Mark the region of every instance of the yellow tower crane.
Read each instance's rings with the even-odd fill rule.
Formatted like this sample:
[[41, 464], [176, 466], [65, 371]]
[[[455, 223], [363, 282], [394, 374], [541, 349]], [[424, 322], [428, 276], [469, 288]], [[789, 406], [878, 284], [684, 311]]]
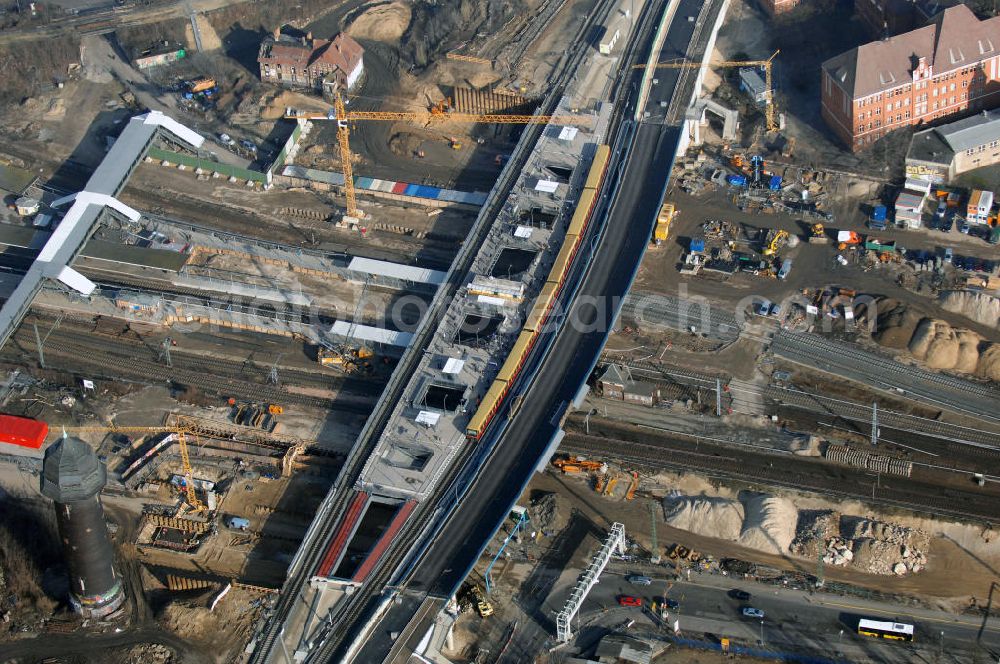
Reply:
[[[683, 60], [676, 60], [657, 63], [651, 66], [655, 68], [697, 69], [713, 67], [717, 68], [750, 67], [762, 67], [765, 72], [765, 116], [768, 131], [773, 132], [779, 129], [775, 111], [772, 72], [772, 64], [780, 50], [765, 60], [733, 61], [721, 61], [705, 63], [700, 63]], [[651, 65], [647, 64], [633, 65], [633, 69], [646, 68]]]
[[198, 512], [204, 511], [208, 508], [197, 498], [194, 487], [193, 472], [190, 462], [186, 438], [186, 430], [182, 427], [136, 427], [108, 425], [104, 426], [62, 427], [64, 431], [74, 433], [93, 432], [116, 433], [137, 433], [142, 434], [165, 433], [176, 433], [182, 461], [182, 466], [185, 478], [185, 486], [187, 501], [192, 508]]
[[301, 112], [293, 108], [286, 108], [285, 115], [286, 119], [328, 120], [337, 122], [337, 134], [342, 164], [342, 170], [345, 180], [344, 187], [346, 203], [346, 221], [355, 223], [363, 216], [357, 206], [349, 141], [349, 121], [398, 121], [428, 124], [434, 122], [447, 121], [471, 124], [546, 124], [550, 123], [580, 125], [588, 125], [592, 119], [586, 116], [564, 115], [469, 114], [448, 111], [438, 106], [429, 111], [419, 112], [384, 111], [348, 111], [340, 94], [336, 93], [334, 99], [334, 108], [326, 113]]

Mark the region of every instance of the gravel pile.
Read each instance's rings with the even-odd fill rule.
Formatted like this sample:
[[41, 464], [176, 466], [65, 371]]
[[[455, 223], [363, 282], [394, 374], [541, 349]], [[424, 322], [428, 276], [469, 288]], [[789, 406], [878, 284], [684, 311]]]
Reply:
[[128, 664], [170, 664], [175, 660], [173, 651], [167, 647], [159, 644], [142, 644], [131, 647], [127, 654], [127, 660]]

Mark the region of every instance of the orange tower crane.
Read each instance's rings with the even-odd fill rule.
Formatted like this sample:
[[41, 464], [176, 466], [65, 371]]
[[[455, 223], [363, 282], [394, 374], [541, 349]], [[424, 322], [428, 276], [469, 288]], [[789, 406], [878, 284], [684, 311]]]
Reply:
[[185, 481], [185, 490], [188, 504], [195, 510], [201, 512], [208, 508], [196, 497], [193, 479], [193, 471], [190, 462], [184, 427], [122, 427], [110, 425], [104, 426], [62, 427], [64, 431], [73, 432], [137, 433], [143, 434], [164, 433], [172, 433], [176, 434], [180, 451]]
[[[772, 63], [780, 51], [776, 51], [767, 60], [730, 61], [724, 61], [701, 63], [684, 60], [675, 60], [662, 62], [650, 65], [655, 68], [696, 69], [713, 67], [722, 68], [745, 67], [760, 67], [764, 69], [765, 75], [765, 117], [768, 131], [777, 131], [779, 127], [775, 112], [772, 71]], [[633, 69], [647, 68], [651, 63], [633, 65]]]
[[384, 111], [348, 111], [341, 95], [337, 93], [334, 99], [334, 108], [326, 113], [301, 112], [293, 108], [286, 108], [285, 117], [289, 119], [320, 120], [337, 121], [337, 134], [344, 178], [347, 221], [357, 221], [363, 216], [357, 206], [349, 141], [349, 121], [400, 121], [429, 124], [433, 122], [448, 121], [472, 124], [547, 124], [588, 125], [592, 119], [586, 116], [568, 115], [525, 115], [503, 114], [476, 114], [452, 112], [445, 110], [443, 106], [436, 106], [429, 111], [419, 112]]

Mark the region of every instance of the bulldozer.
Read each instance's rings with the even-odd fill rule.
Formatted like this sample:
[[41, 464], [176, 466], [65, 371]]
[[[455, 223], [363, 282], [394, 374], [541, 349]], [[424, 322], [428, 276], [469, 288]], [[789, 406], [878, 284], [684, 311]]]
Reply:
[[829, 238], [825, 235], [825, 226], [821, 223], [816, 223], [811, 226], [808, 241], [811, 244], [825, 244], [829, 242]]

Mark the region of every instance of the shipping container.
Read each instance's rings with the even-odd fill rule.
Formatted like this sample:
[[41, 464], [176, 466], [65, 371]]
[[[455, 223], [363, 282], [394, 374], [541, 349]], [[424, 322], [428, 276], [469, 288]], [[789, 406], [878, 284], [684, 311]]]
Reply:
[[48, 426], [46, 422], [10, 415], [0, 414], [0, 442], [38, 450], [44, 442], [48, 432]]

